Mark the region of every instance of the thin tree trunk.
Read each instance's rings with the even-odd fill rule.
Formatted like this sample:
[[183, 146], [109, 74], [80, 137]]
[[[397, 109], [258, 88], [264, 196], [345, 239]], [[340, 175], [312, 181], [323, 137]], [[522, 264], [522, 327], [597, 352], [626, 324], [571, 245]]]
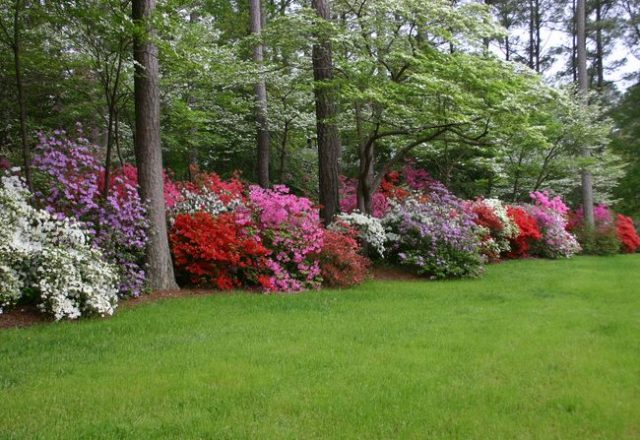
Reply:
[[578, 82], [577, 67], [577, 21], [576, 23], [577, 15], [577, 7], [576, 0], [572, 0], [572, 24], [571, 22], [572, 29], [572, 41], [571, 64], [571, 71], [574, 84]]
[[286, 153], [288, 141], [289, 129], [289, 124], [291, 123], [287, 119], [284, 124], [282, 136], [280, 155], [279, 172], [279, 177], [280, 183], [284, 183], [284, 174]]
[[26, 182], [29, 189], [33, 190], [32, 176], [31, 171], [31, 154], [27, 132], [27, 115], [24, 88], [22, 76], [21, 53], [20, 11], [22, 8], [22, 4], [21, 0], [16, 0], [14, 14], [14, 32], [12, 44], [13, 48], [15, 75], [19, 112], [20, 131], [22, 151], [23, 164]]
[[[326, 36], [320, 36], [320, 41], [313, 46], [312, 54], [315, 88], [314, 86], [317, 125], [318, 156], [319, 166], [319, 197], [321, 206], [320, 213], [325, 224], [331, 223], [339, 210], [339, 171], [340, 143], [338, 130], [335, 119], [337, 114], [335, 95], [331, 84], [327, 84], [333, 79], [332, 44]], [[328, 0], [312, 0], [312, 6], [321, 19], [330, 20], [331, 16]]]
[[540, 0], [535, 0], [535, 54], [535, 69], [537, 72], [541, 72], [541, 19], [540, 4]]
[[162, 157], [160, 133], [160, 109], [158, 49], [151, 39], [155, 36], [149, 21], [155, 9], [156, 0], [132, 0], [132, 17], [135, 23], [143, 27], [146, 32], [136, 33], [134, 40], [134, 52], [135, 68], [134, 83], [136, 126], [135, 147], [139, 186], [142, 199], [148, 203], [148, 217], [150, 224], [146, 258], [148, 272], [147, 277], [151, 288], [157, 290], [177, 289], [167, 235], [166, 210], [164, 199]]
[[[588, 100], [588, 85], [587, 62], [586, 39], [586, 11], [585, 0], [577, 0], [577, 15], [576, 19], [577, 37], [577, 54], [578, 80], [579, 92], [585, 106]], [[593, 186], [591, 173], [585, 165], [581, 173], [583, 206], [586, 226], [591, 229], [595, 226], [593, 203]], [[581, 154], [585, 159], [590, 156], [588, 145], [583, 145]]]
[[603, 47], [602, 34], [602, 6], [601, 1], [597, 0], [595, 8], [596, 8], [596, 67], [597, 79], [596, 85], [598, 92], [602, 92], [604, 84], [604, 72], [603, 63], [604, 51]]
[[[257, 129], [257, 176], [259, 185], [265, 188], [269, 186], [269, 169], [270, 143], [267, 116], [267, 95], [266, 86], [262, 71], [263, 69], [263, 46], [260, 41], [254, 48], [253, 59], [259, 70], [258, 80], [255, 85], [255, 109]], [[260, 0], [250, 0], [250, 22], [251, 33], [255, 36], [260, 36], [262, 29], [262, 9]]]

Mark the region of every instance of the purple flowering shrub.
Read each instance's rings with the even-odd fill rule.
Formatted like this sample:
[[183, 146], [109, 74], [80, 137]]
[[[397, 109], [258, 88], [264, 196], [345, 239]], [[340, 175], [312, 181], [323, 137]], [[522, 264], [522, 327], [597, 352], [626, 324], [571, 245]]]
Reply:
[[392, 202], [391, 210], [386, 214], [382, 221], [387, 233], [388, 243], [387, 248], [391, 256], [401, 264], [415, 268], [419, 274], [427, 275], [433, 278], [452, 278], [478, 276], [482, 271], [484, 261], [480, 253], [481, 243], [480, 238], [473, 214], [465, 210], [463, 201], [454, 196], [441, 184], [431, 182], [429, 194], [419, 196], [413, 195], [400, 202]]
[[98, 161], [94, 146], [84, 137], [78, 128], [78, 137], [72, 140], [64, 131], [57, 131], [51, 136], [40, 135], [33, 162], [35, 168], [39, 173], [39, 190], [36, 195], [42, 205], [59, 219], [73, 218], [82, 223], [90, 236], [92, 245], [100, 249], [108, 261], [118, 267], [120, 272], [119, 295], [124, 296], [139, 296], [145, 285], [144, 252], [147, 241], [147, 221], [145, 217], [145, 207], [140, 198], [136, 188], [120, 173], [114, 170], [107, 198], [103, 198], [104, 168]]
[[274, 185], [272, 189], [266, 189], [256, 186], [249, 186], [249, 203], [255, 216], [262, 242], [272, 252], [267, 257], [266, 266], [272, 274], [270, 282], [273, 291], [295, 291], [319, 288], [322, 281], [318, 255], [323, 246], [324, 229], [321, 224], [318, 211], [309, 199], [291, 194], [286, 186]]

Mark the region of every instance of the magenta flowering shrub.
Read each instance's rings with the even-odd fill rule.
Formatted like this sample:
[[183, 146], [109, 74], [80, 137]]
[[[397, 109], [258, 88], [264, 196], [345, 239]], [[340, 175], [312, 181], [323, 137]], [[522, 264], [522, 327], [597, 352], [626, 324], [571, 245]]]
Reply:
[[256, 219], [263, 245], [272, 251], [267, 258], [266, 266], [272, 273], [270, 283], [274, 291], [297, 291], [309, 288], [319, 288], [321, 283], [321, 271], [317, 255], [322, 250], [324, 231], [317, 210], [309, 199], [291, 194], [286, 186], [276, 185], [271, 189], [266, 189], [256, 186], [249, 186], [249, 202], [255, 211]]
[[82, 137], [79, 129], [79, 138], [71, 139], [64, 131], [56, 131], [53, 136], [40, 135], [33, 162], [34, 166], [39, 172], [39, 189], [37, 197], [46, 210], [60, 219], [71, 218], [78, 220], [84, 225], [94, 246], [100, 249], [107, 260], [118, 267], [120, 272], [119, 294], [138, 296], [144, 288], [145, 274], [143, 265], [145, 248], [147, 241], [147, 222], [145, 216], [145, 208], [134, 185], [130, 181], [125, 174], [115, 171], [110, 182], [110, 188], [107, 198], [103, 199], [104, 169], [96, 157], [95, 148], [87, 139]]
[[581, 251], [581, 247], [576, 238], [573, 234], [567, 231], [569, 219], [569, 209], [560, 196], [551, 197], [548, 192], [533, 192], [530, 195], [534, 202], [534, 205], [526, 205], [522, 207], [534, 218], [542, 235], [542, 239], [536, 242], [532, 250], [533, 254], [544, 257], [553, 258], [572, 256]]

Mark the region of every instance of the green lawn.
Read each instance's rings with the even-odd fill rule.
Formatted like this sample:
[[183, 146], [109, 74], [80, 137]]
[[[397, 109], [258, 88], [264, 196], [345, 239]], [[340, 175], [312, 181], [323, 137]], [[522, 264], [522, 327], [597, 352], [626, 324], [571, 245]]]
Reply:
[[31, 328], [0, 331], [0, 438], [133, 438], [279, 438], [496, 438], [619, 439], [640, 437], [640, 255], [605, 258], [583, 257], [565, 261], [515, 261], [489, 267], [483, 279], [440, 282], [369, 282], [357, 289], [286, 296], [238, 295], [169, 299], [123, 310], [112, 319], [39, 325]]

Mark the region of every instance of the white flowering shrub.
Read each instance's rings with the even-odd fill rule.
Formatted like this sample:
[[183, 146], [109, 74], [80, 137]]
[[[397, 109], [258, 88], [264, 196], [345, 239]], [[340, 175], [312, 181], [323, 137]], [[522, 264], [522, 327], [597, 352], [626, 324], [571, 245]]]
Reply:
[[387, 239], [386, 233], [380, 219], [356, 211], [349, 213], [343, 213], [338, 215], [334, 223], [329, 227], [335, 230], [341, 230], [345, 224], [357, 231], [359, 239], [379, 257], [383, 259], [385, 250], [385, 243]]
[[84, 231], [76, 221], [68, 219], [58, 219], [46, 211], [33, 208], [28, 202], [30, 195], [23, 182], [17, 176], [5, 176], [1, 178], [0, 193], [0, 288], [0, 309], [15, 305], [27, 292], [38, 298], [38, 307], [58, 320], [64, 318], [74, 319], [86, 314], [112, 315], [117, 303], [118, 276], [116, 268], [105, 261], [100, 251], [91, 246]]

